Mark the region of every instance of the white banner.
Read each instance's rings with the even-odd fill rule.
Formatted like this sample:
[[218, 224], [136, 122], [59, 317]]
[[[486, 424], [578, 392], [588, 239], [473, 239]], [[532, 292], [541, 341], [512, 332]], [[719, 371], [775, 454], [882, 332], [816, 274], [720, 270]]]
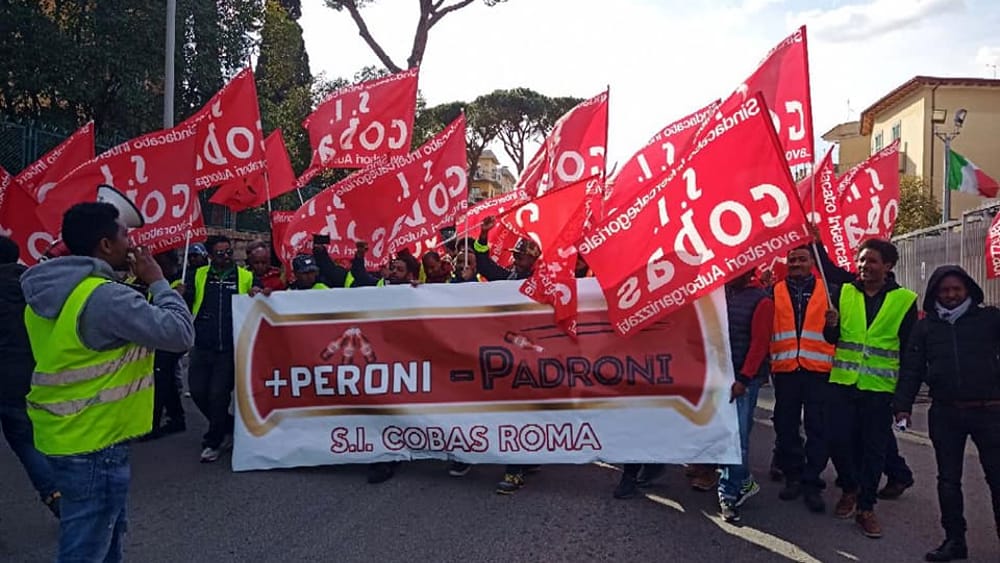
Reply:
[[253, 298], [236, 296], [233, 305], [236, 364], [236, 428], [233, 470], [244, 470], [434, 458], [467, 462], [532, 464], [605, 462], [738, 463], [740, 455], [736, 409], [728, 400], [733, 374], [729, 351], [724, 291], [717, 291], [627, 339], [615, 335], [601, 292], [594, 278], [579, 282], [579, 338], [575, 342], [553, 324], [551, 308], [530, 301], [519, 292], [520, 282], [469, 283], [284, 292]]

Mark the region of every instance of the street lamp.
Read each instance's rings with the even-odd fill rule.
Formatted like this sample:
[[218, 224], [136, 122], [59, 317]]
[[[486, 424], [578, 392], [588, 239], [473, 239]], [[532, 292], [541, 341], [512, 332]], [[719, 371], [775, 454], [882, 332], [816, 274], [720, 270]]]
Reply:
[[947, 109], [933, 109], [931, 119], [935, 136], [944, 142], [944, 164], [942, 185], [943, 189], [942, 208], [942, 223], [947, 223], [951, 218], [951, 196], [948, 184], [950, 169], [950, 162], [951, 142], [959, 135], [967, 116], [967, 110], [963, 108], [956, 111], [953, 123], [954, 126], [951, 131], [946, 131], [941, 128], [947, 120]]

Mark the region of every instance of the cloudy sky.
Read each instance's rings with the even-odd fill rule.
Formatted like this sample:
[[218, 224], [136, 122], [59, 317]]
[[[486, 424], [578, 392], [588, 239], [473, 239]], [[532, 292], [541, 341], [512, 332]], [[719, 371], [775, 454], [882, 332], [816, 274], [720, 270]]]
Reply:
[[[421, 72], [420, 87], [430, 105], [456, 100], [467, 100], [499, 88], [528, 87], [545, 94], [590, 97], [611, 85], [609, 163], [624, 161], [660, 127], [728, 93], [742, 82], [771, 47], [802, 24], [808, 25], [814, 120], [817, 137], [842, 121], [853, 119], [882, 95], [915, 75], [993, 77], [1000, 58], [1000, 3], [996, 0], [580, 0], [509, 0], [492, 8], [479, 3], [449, 15], [432, 29]], [[303, 0], [302, 24], [313, 73], [350, 77], [361, 67], [380, 63], [361, 38], [348, 14], [327, 9], [321, 0]], [[418, 10], [416, 0], [378, 0], [364, 11], [370, 30], [398, 65], [405, 66]]]

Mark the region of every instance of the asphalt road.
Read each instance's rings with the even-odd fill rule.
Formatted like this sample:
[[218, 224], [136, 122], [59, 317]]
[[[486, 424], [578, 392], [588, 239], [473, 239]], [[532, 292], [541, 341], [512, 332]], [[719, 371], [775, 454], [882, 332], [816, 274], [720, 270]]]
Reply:
[[[503, 468], [482, 465], [462, 479], [448, 477], [443, 461], [406, 464], [393, 480], [377, 486], [366, 485], [362, 467], [340, 467], [232, 473], [226, 457], [210, 466], [198, 462], [202, 421], [188, 399], [189, 432], [134, 446], [127, 559], [133, 561], [574, 561], [865, 561], [894, 562], [921, 561], [924, 553], [942, 540], [936, 499], [933, 452], [922, 432], [927, 425], [920, 415], [900, 448], [916, 473], [917, 485], [897, 501], [881, 502], [877, 508], [886, 536], [878, 541], [860, 536], [852, 522], [809, 513], [801, 502], [778, 501], [778, 484], [766, 481], [774, 433], [767, 422], [770, 392], [765, 388], [752, 441], [752, 467], [764, 490], [745, 505], [741, 529], [719, 521], [714, 494], [693, 492], [687, 485], [680, 468], [674, 468], [643, 498], [621, 501], [610, 496], [619, 476], [614, 468], [597, 465], [544, 467], [516, 496], [504, 497], [492, 492]], [[52, 561], [57, 539], [57, 523], [38, 501], [19, 465], [8, 448], [0, 445], [0, 561]], [[965, 490], [971, 561], [1000, 562], [1000, 551], [978, 458], [971, 450], [966, 459]], [[832, 509], [838, 492], [827, 490], [826, 499]]]

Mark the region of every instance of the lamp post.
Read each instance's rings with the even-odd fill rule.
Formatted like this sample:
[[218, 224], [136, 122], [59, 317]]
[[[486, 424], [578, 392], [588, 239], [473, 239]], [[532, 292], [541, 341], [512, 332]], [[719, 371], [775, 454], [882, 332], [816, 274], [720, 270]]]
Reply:
[[164, 105], [163, 126], [166, 130], [174, 125], [174, 118], [175, 58], [176, 0], [167, 0], [166, 5], [165, 55], [164, 90]]
[[946, 131], [940, 128], [947, 121], [947, 109], [932, 109], [932, 120], [934, 135], [944, 143], [944, 162], [942, 186], [943, 193], [942, 198], [942, 223], [947, 223], [951, 218], [951, 196], [948, 184], [950, 173], [950, 161], [951, 143], [960, 133], [965, 121], [967, 113], [966, 109], [957, 109], [954, 119], [954, 126], [952, 130]]

